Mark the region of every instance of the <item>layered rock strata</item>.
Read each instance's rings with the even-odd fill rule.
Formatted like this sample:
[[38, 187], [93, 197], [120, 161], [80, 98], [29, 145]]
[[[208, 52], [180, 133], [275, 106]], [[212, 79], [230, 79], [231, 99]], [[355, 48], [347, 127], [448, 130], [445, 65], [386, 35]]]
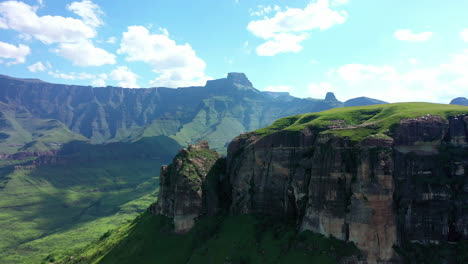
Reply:
[[207, 142], [202, 140], [199, 144], [189, 145], [188, 148], [181, 149], [170, 165], [162, 166], [160, 174], [160, 183], [159, 198], [156, 204], [152, 208], [154, 213], [165, 215], [174, 219], [174, 225], [176, 233], [183, 233], [188, 231], [193, 227], [195, 219], [202, 214], [204, 193], [203, 190], [207, 175], [220, 157], [216, 151], [210, 150]]
[[[156, 212], [173, 217], [177, 232], [189, 230], [195, 218], [208, 211], [212, 213], [220, 208], [221, 200], [230, 214], [262, 214], [296, 220], [298, 230], [309, 230], [355, 243], [365, 256], [359, 263], [403, 263], [393, 248], [415, 242], [420, 244], [454, 242], [468, 239], [468, 134], [468, 115], [453, 116], [448, 119], [432, 115], [425, 115], [417, 118], [401, 119], [388, 135], [373, 135], [359, 140], [324, 132], [322, 128], [310, 127], [295, 131], [281, 130], [268, 134], [251, 133], [241, 134], [229, 144], [225, 170], [216, 172], [218, 188], [203, 188], [204, 180], [215, 163], [215, 159], [189, 158], [192, 146], [187, 150], [182, 150], [171, 166], [162, 168], [160, 196]], [[210, 193], [215, 199], [203, 200], [204, 193]], [[192, 170], [185, 169], [184, 163], [193, 164]], [[222, 191], [224, 196], [213, 194]]]

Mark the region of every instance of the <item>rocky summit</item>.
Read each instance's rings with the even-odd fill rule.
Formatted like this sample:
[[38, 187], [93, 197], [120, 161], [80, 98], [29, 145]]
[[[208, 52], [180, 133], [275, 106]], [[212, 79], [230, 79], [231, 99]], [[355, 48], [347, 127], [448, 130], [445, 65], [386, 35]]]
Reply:
[[449, 103], [455, 105], [459, 105], [468, 106], [468, 99], [464, 97], [459, 97], [454, 99]]
[[[241, 215], [245, 214], [264, 215], [292, 220], [300, 231], [308, 230], [345, 241], [353, 242], [362, 252], [362, 256], [345, 263], [420, 263], [406, 253], [415, 245], [441, 245], [445, 243], [456, 243], [468, 239], [468, 170], [468, 108], [464, 107], [421, 103], [408, 104], [390, 104], [347, 109], [338, 109], [280, 119], [269, 127], [237, 136], [229, 145], [225, 169], [216, 171], [217, 182], [228, 187], [215, 189], [228, 195], [226, 209], [230, 215]], [[162, 169], [161, 191], [159, 195], [158, 212], [174, 218], [176, 231], [185, 231], [193, 225], [193, 219], [203, 216], [204, 206], [211, 207], [210, 202], [202, 203], [203, 194], [211, 188], [203, 188], [217, 155], [214, 151], [209, 154], [194, 154], [209, 151], [203, 141], [202, 145], [182, 150], [171, 165]], [[450, 258], [443, 263], [461, 263]], [[192, 209], [185, 208], [192, 205]]]

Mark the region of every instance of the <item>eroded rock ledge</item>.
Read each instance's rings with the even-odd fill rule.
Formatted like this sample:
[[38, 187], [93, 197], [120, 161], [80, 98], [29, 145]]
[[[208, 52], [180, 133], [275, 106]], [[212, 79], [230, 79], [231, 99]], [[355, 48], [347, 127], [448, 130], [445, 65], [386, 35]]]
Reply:
[[206, 180], [207, 175], [220, 157], [216, 151], [210, 150], [207, 141], [201, 141], [197, 145], [189, 145], [188, 148], [181, 149], [170, 165], [162, 166], [160, 174], [160, 183], [159, 198], [156, 204], [153, 205], [151, 209], [154, 213], [165, 215], [174, 219], [175, 232], [182, 233], [189, 231], [193, 227], [195, 219], [203, 213], [203, 199], [204, 194], [203, 190]]

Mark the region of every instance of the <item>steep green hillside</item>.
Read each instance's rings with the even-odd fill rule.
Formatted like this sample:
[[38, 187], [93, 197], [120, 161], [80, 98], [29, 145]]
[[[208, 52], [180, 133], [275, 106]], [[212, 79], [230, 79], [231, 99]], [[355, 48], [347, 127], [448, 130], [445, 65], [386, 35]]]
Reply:
[[391, 135], [393, 128], [398, 124], [400, 120], [407, 118], [413, 118], [430, 115], [440, 116], [444, 118], [455, 115], [468, 113], [468, 107], [463, 106], [439, 104], [427, 103], [397, 103], [390, 104], [342, 108], [338, 108], [316, 113], [298, 115], [282, 118], [276, 121], [270, 126], [252, 132], [259, 135], [267, 135], [281, 130], [286, 131], [300, 131], [307, 127], [313, 127], [319, 130], [323, 133], [330, 133], [349, 137], [354, 140], [361, 140], [370, 136], [384, 136]]
[[27, 111], [19, 110], [12, 106], [4, 104], [0, 102], [0, 153], [11, 154], [19, 151], [24, 152], [41, 152], [53, 149], [58, 149], [65, 143], [78, 140], [84, 141], [88, 140], [83, 136], [75, 133], [69, 130], [64, 124], [57, 120], [36, 118]]
[[199, 220], [193, 230], [183, 235], [174, 234], [171, 220], [162, 216], [156, 216], [148, 213], [144, 213], [133, 221], [105, 234], [82, 250], [78, 250], [67, 254], [53, 253], [46, 258], [43, 263], [65, 263], [69, 264], [100, 263], [118, 264], [157, 263], [268, 263], [310, 263], [333, 264], [346, 257], [359, 254], [357, 248], [352, 244], [308, 232], [297, 233], [291, 224], [262, 217], [256, 217], [248, 215], [225, 217], [220, 216], [203, 218]]
[[[179, 147], [174, 141], [167, 138], [154, 137], [145, 139], [134, 143], [113, 143], [105, 145], [90, 145], [81, 141], [65, 144], [54, 158], [50, 165], [48, 157], [31, 158], [24, 160], [0, 160], [0, 238], [0, 263], [36, 263], [52, 250], [79, 248], [84, 246], [104, 233], [130, 220], [143, 211], [156, 199], [155, 192], [159, 186], [158, 179], [160, 167], [169, 160]], [[32, 162], [47, 162], [39, 167]]]

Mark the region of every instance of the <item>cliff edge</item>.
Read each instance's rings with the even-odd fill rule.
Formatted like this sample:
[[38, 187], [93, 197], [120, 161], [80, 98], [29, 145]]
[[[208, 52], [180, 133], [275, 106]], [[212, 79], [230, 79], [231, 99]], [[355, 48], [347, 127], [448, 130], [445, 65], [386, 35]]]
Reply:
[[[397, 254], [395, 248], [403, 252], [407, 245], [415, 243], [425, 245], [455, 243], [468, 239], [468, 135], [468, 107], [420, 103], [403, 103], [360, 107], [342, 108], [316, 113], [298, 115], [280, 119], [268, 127], [238, 136], [229, 144], [225, 170], [219, 174], [218, 182], [224, 182], [225, 205], [231, 215], [248, 214], [259, 214], [288, 219], [295, 222], [298, 230], [307, 230], [355, 243], [363, 254], [363, 258], [349, 263], [403, 263], [402, 256]], [[163, 207], [169, 201], [177, 200], [191, 208], [186, 215], [191, 220], [200, 215], [201, 194], [192, 190], [196, 195], [177, 194], [178, 190], [167, 192], [167, 177], [180, 162], [177, 156], [170, 170], [163, 168], [159, 204]], [[174, 208], [160, 213], [179, 219]], [[202, 165], [207, 172], [214, 163], [214, 159]], [[182, 173], [177, 179], [185, 179], [186, 173]], [[447, 263], [457, 263], [448, 259]], [[185, 229], [191, 225], [183, 225]]]

